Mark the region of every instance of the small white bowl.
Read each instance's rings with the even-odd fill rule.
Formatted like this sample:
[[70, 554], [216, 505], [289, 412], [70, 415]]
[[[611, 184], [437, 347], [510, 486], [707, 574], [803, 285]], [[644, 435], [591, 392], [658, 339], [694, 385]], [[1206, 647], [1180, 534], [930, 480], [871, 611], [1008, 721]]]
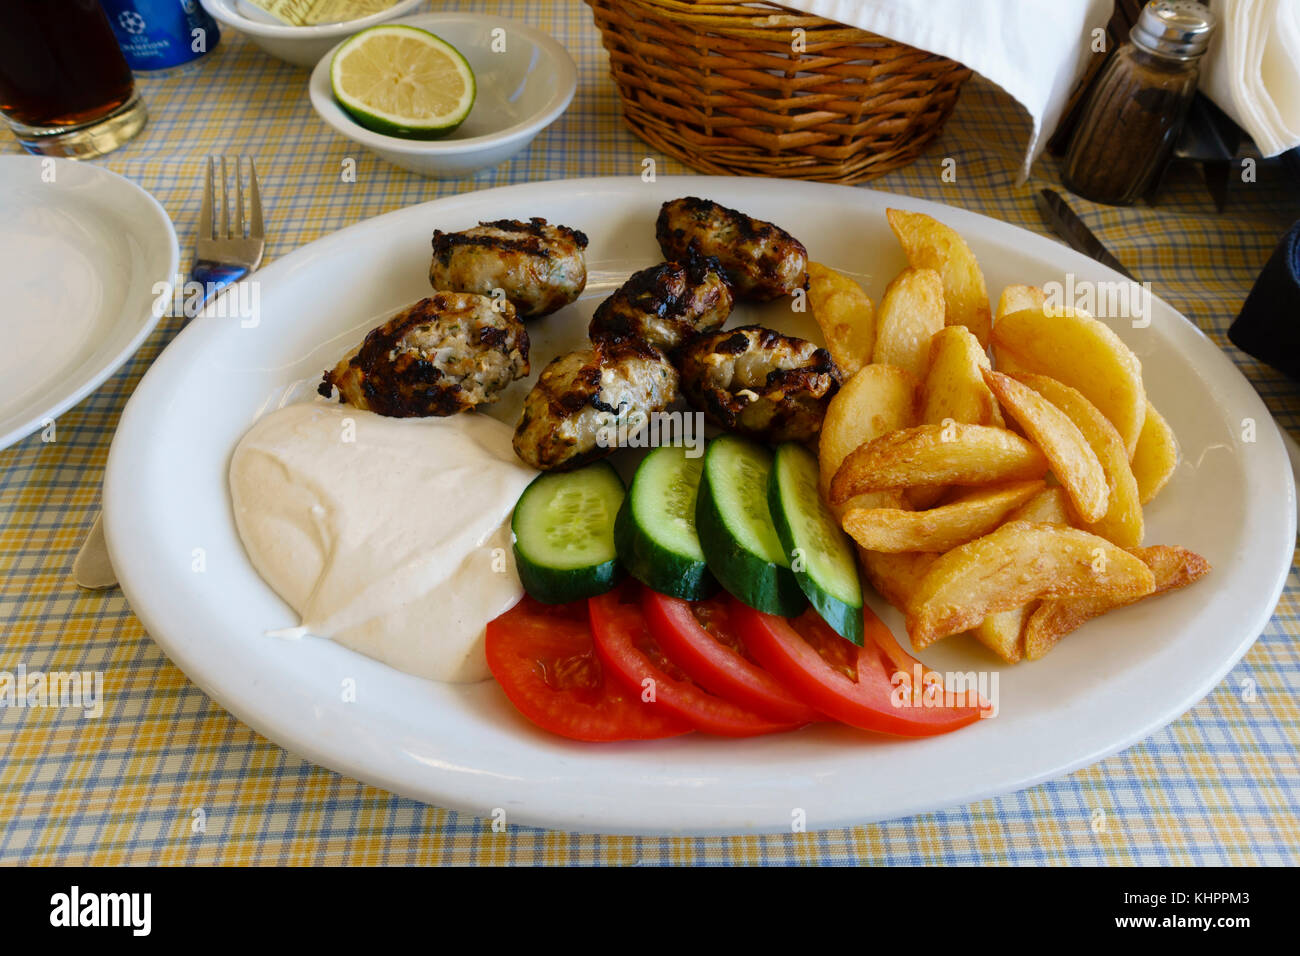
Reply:
[[309, 26], [296, 26], [284, 24], [245, 0], [200, 0], [204, 9], [223, 26], [244, 34], [271, 56], [296, 66], [307, 68], [314, 66], [325, 52], [342, 40], [370, 26], [389, 21], [411, 12], [422, 0], [400, 0], [389, 8], [359, 19], [338, 23]]
[[[415, 140], [381, 134], [362, 127], [335, 101], [329, 77], [334, 49], [325, 54], [312, 72], [309, 87], [312, 105], [323, 120], [343, 136], [366, 147], [393, 164], [431, 178], [461, 178], [503, 162], [526, 147], [536, 135], [560, 117], [573, 98], [577, 84], [577, 67], [564, 47], [544, 32], [525, 24], [495, 16], [458, 12], [416, 15], [396, 21], [429, 30], [459, 49], [476, 76], [477, 98], [466, 121], [444, 139]], [[504, 50], [495, 53], [493, 47], [504, 41]]]

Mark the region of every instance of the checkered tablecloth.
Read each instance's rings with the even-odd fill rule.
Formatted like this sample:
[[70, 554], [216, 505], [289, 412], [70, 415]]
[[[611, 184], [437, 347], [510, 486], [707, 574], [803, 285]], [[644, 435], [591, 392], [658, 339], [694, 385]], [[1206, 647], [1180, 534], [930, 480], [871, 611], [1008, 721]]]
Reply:
[[[1223, 864], [1300, 862], [1299, 581], [1293, 569], [1277, 612], [1249, 654], [1211, 694], [1178, 721], [1138, 746], [1055, 782], [962, 808], [853, 829], [783, 836], [664, 840], [579, 835], [520, 828], [497, 834], [485, 820], [401, 799], [296, 758], [227, 715], [172, 665], [144, 631], [119, 591], [84, 592], [69, 579], [73, 559], [98, 510], [102, 471], [118, 415], [143, 372], [181, 325], [167, 318], [136, 357], [92, 396], [59, 419], [56, 443], [32, 437], [0, 453], [0, 671], [103, 671], [107, 704], [99, 720], [59, 708], [0, 709], [0, 863], [731, 863], [890, 863]], [[199, 64], [138, 81], [152, 118], [140, 139], [99, 162], [151, 191], [175, 220], [186, 268], [198, 213], [201, 164], [209, 153], [251, 153], [258, 161], [269, 218], [268, 260], [366, 217], [469, 189], [572, 176], [638, 173], [649, 150], [621, 125], [617, 98], [588, 8], [577, 0], [505, 1], [456, 4], [525, 21], [547, 30], [568, 48], [580, 66], [579, 92], [567, 114], [517, 158], [471, 182], [435, 182], [396, 169], [326, 129], [308, 105], [305, 72], [278, 63], [233, 34]], [[1229, 347], [1223, 334], [1277, 238], [1300, 212], [1280, 169], [1264, 165], [1253, 183], [1232, 183], [1227, 213], [1216, 214], [1194, 168], [1172, 170], [1158, 206], [1115, 209], [1071, 201], [1121, 259], [1228, 350], [1285, 426], [1300, 431], [1298, 386]], [[1031, 196], [1040, 185], [1058, 183], [1056, 162], [1040, 161], [1029, 183], [1014, 185], [1027, 123], [1012, 100], [978, 79], [968, 84], [946, 132], [916, 164], [871, 184], [874, 188], [937, 199], [1044, 233]], [[357, 182], [340, 185], [341, 162], [356, 158]], [[945, 157], [957, 160], [957, 182], [941, 181]], [[675, 161], [657, 155], [661, 173], [690, 172]], [[19, 150], [0, 132], [0, 150]], [[206, 829], [192, 826], [201, 809]]]

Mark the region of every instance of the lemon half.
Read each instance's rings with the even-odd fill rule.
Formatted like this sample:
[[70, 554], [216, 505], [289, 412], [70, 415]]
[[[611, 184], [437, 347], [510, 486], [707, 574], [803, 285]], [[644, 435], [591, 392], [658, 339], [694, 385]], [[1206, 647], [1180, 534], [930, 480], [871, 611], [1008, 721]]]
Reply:
[[340, 105], [361, 125], [378, 133], [411, 139], [433, 139], [449, 134], [465, 120], [473, 105], [477, 89], [473, 72], [464, 57], [450, 44], [429, 31], [406, 25], [380, 25], [364, 30], [345, 42], [332, 57], [330, 74], [333, 93]]

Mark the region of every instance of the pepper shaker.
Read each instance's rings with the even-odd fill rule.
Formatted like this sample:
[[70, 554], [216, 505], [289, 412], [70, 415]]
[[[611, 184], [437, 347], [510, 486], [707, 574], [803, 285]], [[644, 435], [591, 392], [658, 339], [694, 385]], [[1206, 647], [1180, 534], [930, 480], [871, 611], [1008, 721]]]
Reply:
[[1126, 42], [1115, 52], [1095, 84], [1067, 150], [1063, 168], [1063, 185], [1083, 198], [1110, 205], [1129, 205], [1145, 193], [1166, 163], [1178, 137], [1198, 84], [1199, 64], [1218, 20], [1210, 10], [1194, 0], [1153, 0], [1144, 7]]

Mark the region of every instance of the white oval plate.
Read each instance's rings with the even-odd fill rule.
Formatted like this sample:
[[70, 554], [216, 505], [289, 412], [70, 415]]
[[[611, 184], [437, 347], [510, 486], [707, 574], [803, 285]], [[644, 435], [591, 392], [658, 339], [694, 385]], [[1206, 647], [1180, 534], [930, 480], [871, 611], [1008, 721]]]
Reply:
[[[367, 220], [298, 250], [261, 271], [261, 325], [242, 329], [238, 320], [199, 318], [153, 364], [125, 411], [110, 453], [105, 488], [105, 524], [112, 560], [131, 606], [171, 659], [214, 699], [262, 734], [310, 760], [400, 794], [481, 816], [503, 808], [508, 822], [574, 830], [641, 834], [789, 832], [794, 811], [803, 810], [809, 829], [849, 825], [962, 804], [1057, 777], [1137, 742], [1185, 712], [1222, 678], [1268, 622], [1292, 560], [1296, 494], [1285, 454], [1262, 402], [1224, 354], [1173, 309], [1157, 300], [1149, 329], [1113, 324], [1142, 359], [1152, 400], [1178, 432], [1184, 457], [1175, 477], [1148, 510], [1148, 541], [1183, 544], [1209, 557], [1215, 571], [1200, 584], [1092, 622], [1038, 662], [1003, 669], [970, 640], [945, 640], [923, 655], [939, 670], [999, 670], [1000, 715], [953, 734], [923, 741], [890, 740], [828, 725], [742, 742], [697, 736], [647, 743], [584, 745], [546, 735], [517, 715], [494, 682], [455, 687], [409, 677], [324, 640], [282, 641], [264, 633], [297, 621], [250, 567], [233, 526], [226, 480], [229, 453], [259, 413], [308, 394], [318, 375], [386, 314], [426, 294], [430, 232], [465, 228], [479, 220], [540, 216], [588, 231], [594, 279], [583, 301], [534, 325], [534, 375], [557, 350], [578, 344], [597, 301], [626, 273], [660, 259], [652, 228], [661, 201], [685, 194], [705, 196], [779, 223], [806, 241], [813, 258], [860, 275], [874, 297], [905, 262], [884, 220], [887, 205], [927, 211], [958, 229], [975, 249], [995, 297], [1006, 283], [1121, 278], [1088, 258], [1012, 226], [953, 208], [858, 188], [734, 178], [549, 181], [459, 195]], [[789, 326], [788, 306], [740, 315]], [[521, 382], [498, 413], [510, 420], [525, 390]], [[1257, 443], [1238, 443], [1246, 418], [1259, 422]], [[356, 702], [343, 702], [341, 688], [348, 677], [356, 681]], [[885, 618], [901, 634], [896, 613]]]
[[154, 284], [172, 280], [178, 269], [179, 250], [172, 223], [163, 208], [147, 193], [127, 179], [95, 165], [45, 157], [0, 156], [0, 355], [0, 449], [35, 431], [94, 391], [135, 352], [160, 319], [154, 312]]

